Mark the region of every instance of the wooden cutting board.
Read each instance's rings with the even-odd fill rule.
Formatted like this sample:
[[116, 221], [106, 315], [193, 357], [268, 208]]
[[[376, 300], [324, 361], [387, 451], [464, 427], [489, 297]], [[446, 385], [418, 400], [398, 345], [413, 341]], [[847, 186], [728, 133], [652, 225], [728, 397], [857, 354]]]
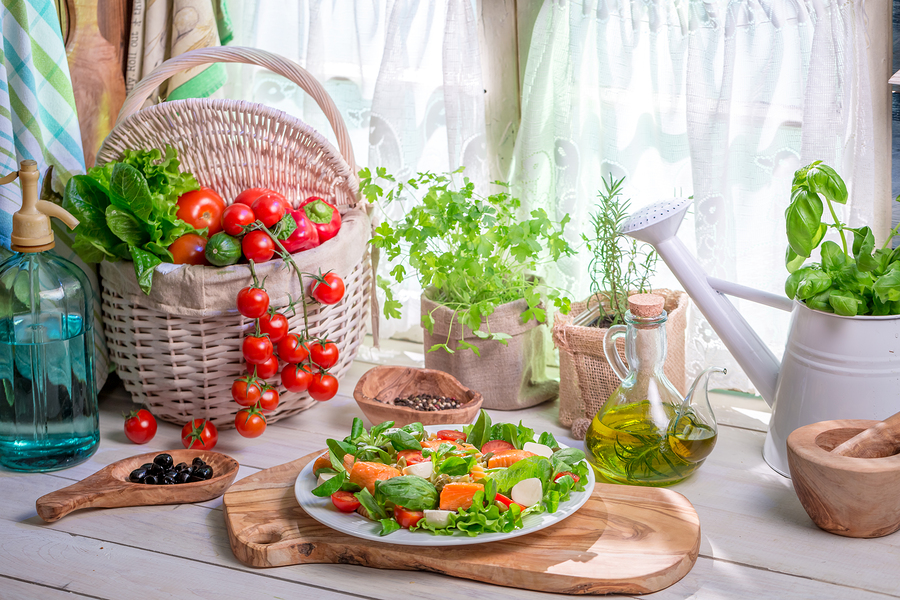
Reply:
[[548, 592], [574, 594], [647, 593], [666, 588], [687, 575], [697, 558], [700, 542], [699, 518], [687, 498], [671, 490], [597, 483], [589, 501], [574, 515], [541, 531], [505, 541], [455, 547], [417, 547], [375, 542], [349, 536], [324, 526], [307, 515], [295, 500], [293, 485], [301, 469], [322, 451], [260, 472], [235, 483], [224, 496], [224, 514], [234, 556], [250, 567], [271, 567], [311, 563], [355, 564], [382, 569], [421, 570], [506, 586]]

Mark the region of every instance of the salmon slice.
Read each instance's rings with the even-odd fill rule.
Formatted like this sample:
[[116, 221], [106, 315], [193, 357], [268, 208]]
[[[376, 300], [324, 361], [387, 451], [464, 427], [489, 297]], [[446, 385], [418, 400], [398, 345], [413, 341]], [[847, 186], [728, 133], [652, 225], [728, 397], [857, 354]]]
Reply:
[[[313, 470], [314, 475], [317, 475], [319, 470], [324, 468], [333, 469], [332, 465], [329, 458], [329, 454], [327, 452], [319, 457], [314, 461]], [[346, 470], [350, 470], [355, 460], [354, 456], [350, 454], [346, 454], [343, 460], [343, 464]]]
[[370, 493], [374, 493], [375, 482], [389, 479], [395, 477], [401, 476], [402, 472], [392, 466], [379, 463], [360, 461], [353, 464], [349, 474], [349, 481], [367, 489]]
[[458, 442], [445, 440], [436, 439], [434, 440], [426, 440], [421, 442], [422, 448], [428, 448], [432, 450], [437, 450], [441, 444], [449, 444], [458, 448], [463, 448]]
[[508, 467], [513, 464], [525, 458], [536, 456], [534, 453], [523, 450], [514, 449], [500, 452], [490, 457], [488, 461], [488, 468]]
[[440, 509], [454, 511], [461, 508], [466, 509], [471, 507], [475, 493], [484, 489], [484, 485], [477, 483], [469, 483], [455, 482], [446, 484], [443, 488], [440, 495]]

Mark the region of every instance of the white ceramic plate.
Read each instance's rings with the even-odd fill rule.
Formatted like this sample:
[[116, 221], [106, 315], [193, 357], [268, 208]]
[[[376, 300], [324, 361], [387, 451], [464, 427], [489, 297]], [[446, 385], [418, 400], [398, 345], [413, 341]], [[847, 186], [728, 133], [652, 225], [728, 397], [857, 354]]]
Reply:
[[[371, 521], [355, 513], [342, 513], [335, 508], [329, 497], [321, 498], [314, 496], [310, 491], [316, 487], [316, 480], [312, 475], [313, 459], [302, 469], [296, 481], [294, 490], [298, 503], [308, 514], [320, 523], [346, 534], [368, 540], [401, 545], [424, 546], [452, 546], [477, 544], [505, 540], [528, 534], [550, 526], [575, 513], [589, 498], [594, 487], [595, 479], [592, 469], [588, 468], [588, 481], [583, 492], [572, 492], [568, 501], [561, 503], [555, 513], [530, 514], [523, 517], [523, 528], [507, 533], [486, 533], [471, 537], [462, 532], [451, 535], [436, 535], [424, 530], [411, 532], [403, 528], [385, 536], [380, 536], [381, 525], [377, 522]], [[442, 429], [462, 429], [461, 425], [425, 426], [426, 431], [432, 433]]]

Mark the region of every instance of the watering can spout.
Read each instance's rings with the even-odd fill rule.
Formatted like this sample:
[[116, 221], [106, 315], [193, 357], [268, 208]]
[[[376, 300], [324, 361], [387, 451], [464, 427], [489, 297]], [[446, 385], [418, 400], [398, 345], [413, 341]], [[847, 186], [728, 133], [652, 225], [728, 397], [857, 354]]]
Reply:
[[652, 245], [709, 322], [729, 351], [738, 361], [752, 383], [770, 406], [774, 403], [780, 365], [779, 361], [723, 293], [727, 293], [789, 311], [793, 303], [787, 298], [708, 277], [694, 257], [676, 235], [685, 214], [692, 203], [692, 199], [672, 199], [653, 204], [632, 215], [622, 228], [623, 233]]

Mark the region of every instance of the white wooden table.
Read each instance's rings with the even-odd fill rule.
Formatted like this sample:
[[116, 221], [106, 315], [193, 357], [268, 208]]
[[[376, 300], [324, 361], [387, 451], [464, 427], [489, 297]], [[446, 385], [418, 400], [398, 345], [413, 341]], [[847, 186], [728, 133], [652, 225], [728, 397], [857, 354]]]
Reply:
[[[220, 498], [203, 504], [80, 510], [50, 525], [37, 518], [34, 501], [42, 495], [68, 485], [117, 460], [139, 453], [180, 448], [179, 427], [161, 422], [156, 437], [146, 446], [134, 446], [124, 437], [121, 413], [131, 408], [130, 396], [120, 386], [101, 394], [101, 446], [87, 463], [50, 474], [22, 474], [0, 471], [0, 599], [109, 598], [193, 598], [254, 600], [264, 598], [354, 598], [533, 599], [552, 595], [500, 587], [421, 572], [377, 570], [348, 565], [306, 565], [262, 570], [245, 567], [231, 554]], [[700, 516], [702, 531], [701, 553], [692, 571], [678, 583], [649, 597], [662, 599], [687, 598], [872, 599], [900, 596], [900, 533], [874, 540], [847, 539], [822, 532], [811, 523], [793, 492], [790, 481], [771, 470], [760, 457], [768, 412], [762, 400], [727, 394], [715, 394], [713, 400], [720, 427], [719, 441], [712, 455], [692, 478], [672, 488], [689, 498]], [[326, 437], [344, 437], [353, 416], [362, 416], [351, 395], [358, 377], [373, 365], [358, 360], [334, 399], [270, 427], [262, 437], [247, 441], [231, 430], [222, 433], [216, 450], [233, 456], [242, 464], [238, 479], [323, 448]], [[514, 413], [492, 412], [492, 419], [521, 420], [534, 429], [551, 431], [560, 441], [581, 447], [558, 422], [556, 402]], [[403, 352], [387, 358], [388, 362], [408, 362]]]

